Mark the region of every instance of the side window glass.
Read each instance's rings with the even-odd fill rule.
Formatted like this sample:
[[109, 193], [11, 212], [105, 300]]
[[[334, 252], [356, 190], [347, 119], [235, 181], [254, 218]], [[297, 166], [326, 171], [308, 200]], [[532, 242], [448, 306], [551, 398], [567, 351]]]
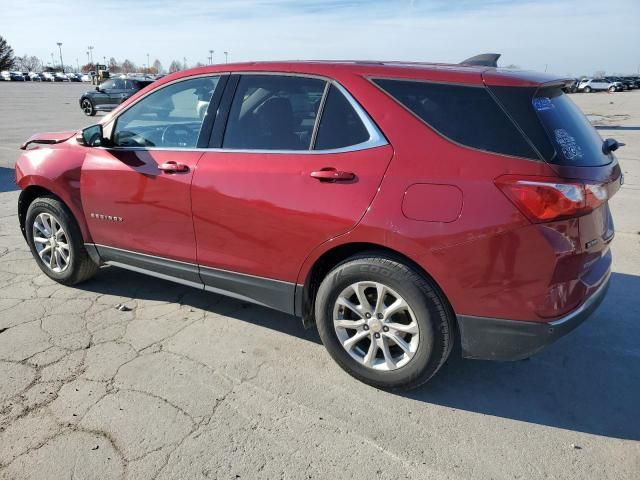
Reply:
[[336, 149], [359, 144], [367, 141], [370, 137], [369, 133], [354, 108], [340, 91], [333, 84], [329, 90], [327, 98], [325, 102], [314, 148], [316, 150]]
[[237, 87], [231, 107], [223, 141], [222, 148], [235, 149], [278, 150], [308, 150], [326, 82], [319, 79], [279, 75], [244, 75], [241, 79]]
[[100, 89], [103, 90], [110, 90], [114, 88], [114, 80], [107, 80], [100, 84]]
[[534, 159], [538, 159], [538, 156], [484, 87], [433, 83], [407, 80], [377, 79], [374, 82], [438, 133], [457, 143], [480, 150]]
[[114, 89], [123, 90], [125, 89], [125, 80], [121, 79], [117, 79], [115, 80], [114, 81], [114, 85], [113, 87]]
[[183, 81], [164, 87], [142, 99], [124, 112], [117, 118], [112, 137], [114, 145], [124, 147], [133, 147], [196, 148], [204, 117], [212, 96], [220, 77], [201, 77]]

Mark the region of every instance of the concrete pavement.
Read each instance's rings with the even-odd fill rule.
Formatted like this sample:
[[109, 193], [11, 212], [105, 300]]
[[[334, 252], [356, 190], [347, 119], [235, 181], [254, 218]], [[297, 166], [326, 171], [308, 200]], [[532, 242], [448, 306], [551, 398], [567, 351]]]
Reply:
[[[73, 288], [52, 283], [36, 266], [18, 229], [15, 187], [0, 177], [0, 432], [0, 479], [91, 479], [380, 478], [397, 479], [560, 478], [637, 479], [640, 472], [640, 234], [640, 90], [632, 93], [576, 95], [572, 98], [589, 114], [598, 115], [603, 137], [614, 136], [627, 144], [619, 154], [627, 182], [611, 203], [618, 233], [614, 243], [614, 271], [609, 295], [591, 319], [579, 329], [526, 362], [500, 363], [461, 360], [454, 355], [431, 383], [406, 394], [390, 394], [362, 385], [341, 371], [324, 350], [314, 330], [304, 330], [298, 319], [253, 305], [109, 267], [102, 269], [93, 280]], [[37, 130], [62, 130], [91, 123], [72, 102], [81, 85], [0, 84], [0, 105], [10, 105], [10, 121], [0, 115], [0, 164], [8, 173], [17, 155], [16, 144]], [[32, 118], [22, 106], [32, 105], [34, 92], [39, 92], [42, 113]]]

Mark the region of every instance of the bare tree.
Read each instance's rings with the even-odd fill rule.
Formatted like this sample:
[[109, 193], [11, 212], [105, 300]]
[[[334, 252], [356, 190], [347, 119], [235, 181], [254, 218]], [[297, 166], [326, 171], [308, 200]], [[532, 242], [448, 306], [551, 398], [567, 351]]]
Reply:
[[28, 72], [36, 71], [41, 69], [42, 65], [38, 57], [34, 56], [29, 56], [25, 54], [21, 57], [16, 57], [14, 63], [17, 68], [23, 71], [30, 71]]
[[108, 65], [110, 73], [120, 73], [121, 71], [121, 67], [117, 61], [114, 57], [110, 57]]
[[157, 58], [153, 63], [153, 65], [152, 66], [155, 71], [156, 75], [157, 74], [163, 73], [163, 67], [161, 63]]
[[130, 73], [135, 72], [136, 68], [137, 68], [135, 64], [131, 61], [127, 59], [122, 63], [122, 71], [125, 73]]
[[0, 70], [8, 70], [12, 68], [14, 64], [14, 52], [10, 45], [6, 41], [1, 35], [0, 38]]
[[205, 64], [201, 62], [197, 62], [194, 67], [201, 67], [205, 66]]
[[182, 70], [182, 63], [179, 61], [175, 60], [171, 62], [169, 69], [169, 73], [172, 73], [177, 72]]
[[598, 78], [600, 77], [604, 77], [606, 75], [606, 71], [602, 70], [599, 70], [594, 72], [594, 77]]

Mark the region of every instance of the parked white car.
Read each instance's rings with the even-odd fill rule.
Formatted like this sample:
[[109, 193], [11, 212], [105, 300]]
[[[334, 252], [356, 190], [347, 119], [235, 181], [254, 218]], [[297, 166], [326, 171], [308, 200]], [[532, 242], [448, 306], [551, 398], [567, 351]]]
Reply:
[[50, 72], [43, 72], [42, 74], [44, 82], [45, 81], [54, 82], [55, 80], [53, 74]]
[[603, 78], [588, 78], [580, 81], [578, 85], [578, 91], [586, 93], [589, 93], [593, 91], [608, 91], [612, 93], [618, 90], [619, 86], [615, 82], [611, 82]]
[[0, 72], [0, 81], [9, 81], [11, 80], [9, 71], [4, 71]]

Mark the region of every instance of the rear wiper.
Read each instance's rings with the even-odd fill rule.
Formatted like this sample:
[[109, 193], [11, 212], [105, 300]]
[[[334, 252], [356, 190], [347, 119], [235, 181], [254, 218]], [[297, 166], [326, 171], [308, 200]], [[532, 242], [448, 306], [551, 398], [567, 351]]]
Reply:
[[608, 138], [603, 141], [602, 150], [605, 155], [607, 155], [621, 147], [625, 146], [625, 144], [618, 141], [612, 138]]

